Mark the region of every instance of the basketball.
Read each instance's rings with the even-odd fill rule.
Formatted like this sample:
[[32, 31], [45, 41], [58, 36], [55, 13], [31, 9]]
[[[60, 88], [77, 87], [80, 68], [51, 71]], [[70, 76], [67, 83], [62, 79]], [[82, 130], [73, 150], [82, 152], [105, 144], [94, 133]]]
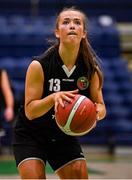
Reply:
[[73, 136], [80, 136], [84, 135], [93, 129], [93, 128], [96, 123], [96, 110], [95, 105], [90, 99], [85, 96], [78, 94], [74, 97], [74, 98], [71, 103], [65, 101], [64, 103], [64, 107], [62, 107], [59, 103], [56, 114], [55, 115], [56, 122], [58, 126], [65, 134]]

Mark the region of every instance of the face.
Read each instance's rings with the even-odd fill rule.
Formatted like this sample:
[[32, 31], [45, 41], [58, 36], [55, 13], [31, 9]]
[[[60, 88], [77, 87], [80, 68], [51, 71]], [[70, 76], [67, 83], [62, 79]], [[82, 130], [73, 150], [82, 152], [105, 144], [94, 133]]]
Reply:
[[57, 38], [60, 40], [60, 43], [71, 44], [75, 45], [76, 44], [80, 44], [80, 43], [83, 37], [84, 39], [86, 35], [86, 33], [84, 29], [83, 15], [80, 12], [76, 11], [65, 11], [60, 14], [59, 19], [58, 26], [55, 33]]

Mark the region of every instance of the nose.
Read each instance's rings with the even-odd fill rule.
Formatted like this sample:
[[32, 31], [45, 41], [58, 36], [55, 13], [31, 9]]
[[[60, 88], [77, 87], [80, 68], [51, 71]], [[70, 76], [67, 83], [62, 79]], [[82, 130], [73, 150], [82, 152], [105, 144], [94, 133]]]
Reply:
[[73, 23], [71, 20], [70, 25], [70, 29], [75, 29], [74, 21]]

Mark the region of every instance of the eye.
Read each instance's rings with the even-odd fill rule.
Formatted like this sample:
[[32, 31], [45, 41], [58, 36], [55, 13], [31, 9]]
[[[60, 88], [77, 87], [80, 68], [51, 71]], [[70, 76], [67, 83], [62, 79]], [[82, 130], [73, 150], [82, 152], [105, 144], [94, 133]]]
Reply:
[[62, 24], [66, 25], [67, 24], [70, 22], [68, 20], [64, 20]]
[[77, 21], [76, 19], [75, 24], [80, 25], [81, 25], [81, 23], [78, 19]]

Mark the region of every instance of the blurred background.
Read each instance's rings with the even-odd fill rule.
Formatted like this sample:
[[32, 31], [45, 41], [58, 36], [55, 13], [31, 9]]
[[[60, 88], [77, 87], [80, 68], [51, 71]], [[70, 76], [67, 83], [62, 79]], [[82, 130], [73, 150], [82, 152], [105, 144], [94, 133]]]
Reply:
[[[108, 165], [96, 164], [97, 160], [99, 162], [105, 161], [113, 163], [119, 162], [124, 164], [128, 162], [129, 166], [123, 167], [124, 178], [132, 178], [132, 173], [126, 171], [130, 168], [132, 160], [131, 158], [132, 142], [132, 1], [130, 0], [65, 0], [0, 0], [0, 68], [6, 69], [9, 76], [15, 100], [14, 112], [16, 113], [19, 106], [23, 100], [25, 75], [28, 66], [33, 56], [41, 54], [44, 51], [49, 47], [47, 40], [54, 37], [54, 27], [55, 19], [59, 11], [65, 7], [69, 7], [74, 6], [85, 12], [88, 17], [88, 32], [89, 40], [93, 48], [101, 60], [101, 64], [104, 74], [104, 85], [103, 92], [107, 110], [107, 115], [105, 119], [97, 124], [97, 127], [92, 131], [86, 135], [79, 138], [79, 139], [83, 146], [89, 161], [93, 162], [102, 169]], [[12, 123], [8, 123], [3, 118], [2, 123], [5, 134], [0, 133], [0, 174], [5, 175], [6, 173], [13, 174], [17, 173], [12, 157], [11, 143], [12, 131]], [[95, 169], [91, 170], [91, 174], [96, 174], [99, 176], [102, 171], [97, 171], [98, 167], [94, 167]], [[109, 177], [122, 178], [121, 171], [114, 175]], [[7, 165], [9, 165], [9, 169], [13, 168], [12, 172], [6, 172]], [[108, 164], [112, 166], [109, 170], [115, 166]], [[4, 167], [4, 162], [6, 166]]]

